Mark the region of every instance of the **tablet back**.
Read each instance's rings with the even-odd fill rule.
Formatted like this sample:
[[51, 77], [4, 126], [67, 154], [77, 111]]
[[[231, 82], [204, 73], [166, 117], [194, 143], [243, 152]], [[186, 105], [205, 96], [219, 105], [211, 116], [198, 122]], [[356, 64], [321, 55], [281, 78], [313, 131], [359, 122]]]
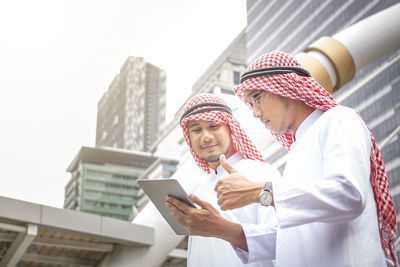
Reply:
[[193, 203], [189, 198], [187, 194], [176, 179], [141, 179], [137, 181], [142, 188], [161, 214], [172, 228], [176, 234], [181, 235], [190, 235], [189, 231], [176, 220], [170, 213], [170, 209], [165, 205], [166, 201], [166, 196], [169, 195], [179, 199], [188, 205], [195, 207]]

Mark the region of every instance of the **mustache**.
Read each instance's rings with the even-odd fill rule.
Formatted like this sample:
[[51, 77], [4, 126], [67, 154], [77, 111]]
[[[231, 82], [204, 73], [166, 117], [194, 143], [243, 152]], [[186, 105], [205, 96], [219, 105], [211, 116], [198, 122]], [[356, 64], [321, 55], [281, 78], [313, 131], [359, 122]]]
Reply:
[[217, 142], [216, 144], [212, 144], [202, 145], [199, 147], [202, 149], [214, 146], [218, 145]]

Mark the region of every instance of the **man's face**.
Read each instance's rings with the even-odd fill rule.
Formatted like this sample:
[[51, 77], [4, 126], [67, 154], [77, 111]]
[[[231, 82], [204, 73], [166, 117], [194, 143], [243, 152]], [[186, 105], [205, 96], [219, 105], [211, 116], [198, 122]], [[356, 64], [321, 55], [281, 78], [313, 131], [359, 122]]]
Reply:
[[193, 150], [200, 158], [208, 162], [209, 162], [211, 168], [216, 168], [219, 164], [219, 156], [224, 153], [227, 159], [236, 152], [231, 139], [231, 133], [230, 129], [227, 124], [222, 123], [218, 123], [210, 121], [193, 120], [188, 122], [188, 126], [189, 136]]
[[264, 90], [245, 90], [245, 101], [251, 105], [253, 109], [253, 116], [260, 119], [261, 123], [263, 124], [274, 133], [278, 135], [284, 134], [285, 132], [289, 130], [293, 131], [293, 127], [295, 122], [295, 113], [292, 107], [290, 99], [274, 94], [268, 92]]

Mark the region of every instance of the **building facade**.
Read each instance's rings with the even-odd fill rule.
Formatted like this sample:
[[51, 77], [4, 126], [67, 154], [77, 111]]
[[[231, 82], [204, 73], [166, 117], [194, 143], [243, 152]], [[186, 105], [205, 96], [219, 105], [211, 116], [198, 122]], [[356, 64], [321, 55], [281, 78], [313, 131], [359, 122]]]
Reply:
[[[259, 56], [273, 50], [281, 50], [295, 55], [322, 36], [331, 36], [345, 28], [399, 2], [394, 0], [377, 1], [373, 0], [360, 1], [356, 0], [300, 1], [294, 0], [280, 1], [247, 0], [247, 18], [248, 22], [247, 31], [247, 63], [250, 63]], [[333, 94], [336, 100], [341, 104], [353, 108], [359, 112], [376, 139], [382, 153], [385, 164], [392, 196], [395, 203], [397, 215], [400, 211], [400, 76], [400, 45], [399, 49], [358, 71], [353, 80]], [[285, 164], [287, 152], [276, 143], [271, 143], [270, 147], [264, 151], [268, 161], [277, 167], [282, 171]], [[396, 251], [399, 255], [399, 246]]]
[[126, 61], [120, 70], [120, 74], [116, 76], [110, 85], [108, 90], [102, 97], [98, 103], [96, 138], [96, 146], [106, 146], [124, 149], [140, 151], [146, 151], [157, 138], [165, 123], [166, 76], [166, 72], [149, 63], [146, 63], [143, 58], [130, 56]]
[[155, 160], [151, 154], [142, 152], [133, 152], [124, 150], [109, 148], [98, 148], [82, 147], [67, 169], [71, 174], [71, 178], [65, 187], [65, 191], [64, 208], [96, 214], [128, 221], [133, 219], [138, 212], [138, 202], [144, 197], [144, 193], [136, 182], [136, 181]]
[[199, 78], [192, 87], [192, 93], [191, 98], [194, 94], [203, 93], [220, 93], [233, 94], [233, 86], [239, 84], [240, 76], [246, 69], [246, 35], [245, 30], [243, 30], [210, 66]]

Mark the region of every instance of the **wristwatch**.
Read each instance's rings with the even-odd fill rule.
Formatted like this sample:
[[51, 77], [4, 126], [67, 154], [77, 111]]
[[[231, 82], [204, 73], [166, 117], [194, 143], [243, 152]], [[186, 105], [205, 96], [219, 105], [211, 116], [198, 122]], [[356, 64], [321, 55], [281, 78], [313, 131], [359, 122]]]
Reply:
[[271, 205], [273, 199], [272, 192], [272, 183], [270, 182], [266, 182], [264, 187], [262, 191], [260, 193], [258, 197], [259, 203], [264, 206], [268, 206]]

